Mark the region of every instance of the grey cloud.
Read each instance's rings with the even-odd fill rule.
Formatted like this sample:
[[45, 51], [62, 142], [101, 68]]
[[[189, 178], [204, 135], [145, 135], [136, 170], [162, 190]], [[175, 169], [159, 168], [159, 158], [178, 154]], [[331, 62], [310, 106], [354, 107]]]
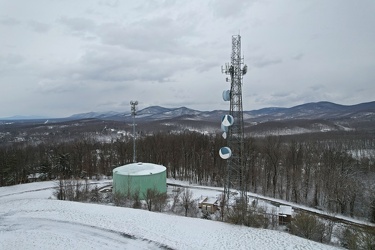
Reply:
[[212, 9], [215, 16], [218, 17], [223, 18], [227, 18], [232, 16], [236, 16], [240, 15], [255, 2], [259, 1], [257, 0], [213, 0], [215, 1], [211, 1], [210, 5]]
[[323, 91], [316, 92], [314, 91], [310, 91], [306, 89], [302, 89], [302, 90], [290, 92], [290, 94], [289, 95], [281, 96], [277, 96], [271, 95], [274, 97], [273, 98], [269, 100], [269, 103], [274, 105], [278, 105], [284, 107], [288, 106], [289, 107], [297, 105], [304, 103], [322, 101], [328, 100], [332, 100], [332, 98], [331, 94]]
[[121, 46], [128, 49], [132, 49], [144, 51], [154, 51], [175, 53], [185, 51], [181, 49], [186, 43], [181, 41], [190, 34], [193, 29], [192, 24], [184, 24], [168, 17], [159, 16], [148, 19], [141, 19], [131, 23], [123, 23], [113, 22], [97, 25], [93, 20], [85, 18], [72, 18], [64, 17], [59, 19], [58, 21], [68, 28], [75, 35], [82, 36], [99, 37], [102, 43], [110, 45]]
[[21, 55], [13, 53], [7, 53], [9, 54], [1, 55], [0, 53], [0, 78], [10, 77], [15, 78], [15, 74], [19, 77], [23, 77], [21, 76], [25, 74], [25, 71], [27, 71], [27, 67], [25, 67], [25, 59], [26, 58]]
[[78, 18], [62, 17], [57, 21], [63, 24], [71, 30], [71, 31], [76, 32], [92, 32], [96, 29], [97, 25], [96, 24], [93, 20], [85, 18]]
[[124, 25], [116, 23], [108, 23], [101, 26], [98, 34], [104, 43], [112, 45], [117, 45], [122, 46], [125, 48], [146, 51], [153, 51], [175, 53], [185, 53], [189, 49], [184, 38], [189, 37], [194, 28], [191, 24], [186, 24], [179, 22], [177, 22], [171, 18], [167, 17], [154, 17], [154, 18], [142, 20]]
[[292, 103], [296, 103], [296, 99], [297, 100], [301, 98], [294, 92], [291, 92], [286, 95], [278, 96], [280, 95], [275, 94], [271, 94], [269, 97], [259, 100], [259, 103], [266, 103], [266, 106], [281, 107], [285, 107], [286, 104]]
[[281, 91], [271, 92], [268, 94], [264, 93], [260, 93], [260, 94], [252, 98], [256, 102], [254, 103], [260, 104], [265, 107], [289, 107], [297, 105], [308, 102], [318, 101], [327, 99], [325, 94], [309, 91], [303, 90], [294, 90], [289, 92], [285, 91]]
[[165, 1], [139, 1], [140, 3], [140, 5], [135, 9], [140, 10], [147, 12], [158, 10], [164, 10], [168, 9], [172, 7], [176, 7], [176, 4], [182, 3], [180, 2], [182, 1], [178, 2], [175, 0], [169, 0]]
[[65, 81], [61, 80], [48, 79], [44, 79], [44, 80], [39, 81], [37, 85], [37, 91], [42, 93], [51, 94], [53, 93], [56, 94], [66, 93], [76, 91], [82, 88], [83, 87], [78, 84], [70, 81], [69, 83]]
[[320, 84], [318, 84], [310, 86], [310, 89], [314, 91], [319, 91], [324, 90], [324, 86]]
[[50, 25], [48, 25], [48, 24], [36, 21], [30, 21], [29, 24], [34, 31], [40, 33], [45, 33], [49, 31], [50, 29]]
[[[141, 80], [161, 82], [169, 81], [172, 76], [176, 71], [194, 68], [199, 72], [207, 70], [213, 66], [212, 60], [204, 58], [205, 51], [200, 55], [196, 53], [197, 46], [189, 44], [189, 38], [196, 36], [194, 22], [185, 19], [181, 17], [159, 16], [153, 16], [151, 17], [137, 20], [130, 23], [121, 23], [115, 22], [99, 24], [95, 24], [92, 20], [80, 18], [62, 18], [58, 21], [72, 30], [74, 35], [78, 35], [82, 37], [97, 37], [102, 44], [99, 49], [105, 48], [104, 51], [98, 52], [91, 51], [84, 54], [78, 67], [80, 72], [79, 77], [87, 77], [93, 79], [99, 79], [111, 81], [127, 81], [136, 79]], [[176, 18], [181, 18], [185, 20], [176, 20]]]
[[[42, 77], [46, 80], [56, 79], [68, 84], [80, 81], [82, 82], [99, 81], [110, 83], [121, 82], [141, 81], [158, 82], [164, 82], [169, 81], [177, 71], [195, 67], [194, 59], [188, 58], [182, 58], [179, 56], [170, 56], [153, 54], [155, 56], [138, 51], [126, 50], [118, 47], [100, 46], [95, 46], [86, 52], [78, 61], [48, 66], [44, 71]], [[51, 89], [45, 88], [51, 91], [61, 91], [60, 87], [51, 85]], [[47, 83], [42, 86], [47, 86]]]
[[21, 22], [17, 20], [17, 19], [9, 17], [4, 18], [0, 19], [0, 24], [4, 25], [13, 26], [21, 24], [19, 23]]
[[292, 57], [292, 59], [296, 60], [300, 60], [305, 56], [303, 55], [305, 54], [301, 53], [299, 54], [298, 54]]
[[88, 51], [81, 59], [79, 69], [82, 75], [81, 78], [93, 79], [107, 81], [131, 81], [136, 80], [159, 81], [165, 81], [170, 75], [171, 71], [164, 68], [162, 63], [155, 63], [143, 53], [118, 49], [109, 48], [109, 49], [98, 52], [94, 51]]
[[8, 54], [4, 56], [0, 56], [0, 64], [2, 61], [2, 63], [14, 65], [19, 64], [23, 62], [24, 62], [25, 58], [21, 55], [12, 53], [8, 53]]
[[250, 61], [254, 62], [251, 64], [256, 68], [263, 68], [271, 65], [278, 64], [282, 63], [284, 61], [281, 59], [268, 59], [263, 57], [265, 56], [261, 56], [261, 57], [250, 58]]
[[[142, 97], [144, 103], [175, 106], [185, 102], [193, 105], [197, 108], [221, 107], [221, 89], [226, 89], [228, 85], [220, 71], [220, 66], [230, 61], [231, 37], [241, 31], [243, 52], [250, 71], [245, 77], [243, 94], [247, 99], [245, 104], [252, 109], [270, 106], [290, 106], [310, 101], [327, 100], [337, 102], [357, 102], [373, 100], [374, 86], [374, 36], [371, 28], [375, 17], [366, 2], [352, 0], [343, 2], [338, 0], [328, 3], [323, 0], [318, 0], [313, 4], [298, 0], [278, 1], [255, 0], [179, 1], [168, 0], [156, 1], [131, 1], [127, 2], [112, 0], [77, 1], [36, 1], [24, 3], [24, 10], [18, 12], [20, 5], [13, 1], [8, 1], [12, 13], [0, 15], [0, 76], [4, 86], [0, 100], [10, 99], [16, 108], [21, 98], [30, 103], [35, 99], [46, 96], [49, 102], [38, 107], [46, 113], [61, 104], [61, 112], [68, 112], [66, 107], [70, 105], [72, 110], [95, 107], [98, 103], [104, 103], [101, 107], [109, 110], [126, 99]], [[5, 104], [2, 112], [11, 113], [11, 107]], [[35, 112], [35, 108], [31, 108], [22, 112]], [[38, 10], [45, 8], [42, 16]], [[84, 96], [92, 99], [82, 101]], [[300, 12], [310, 6], [309, 11]], [[217, 90], [217, 94], [206, 95]], [[42, 35], [34, 32], [47, 32]], [[89, 43], [86, 39], [95, 39]], [[155, 96], [156, 91], [163, 92]]]
[[278, 92], [274, 93], [270, 96], [274, 97], [279, 98], [287, 97], [291, 94], [288, 92]]
[[114, 8], [119, 6], [119, 0], [101, 0], [97, 3], [100, 5], [108, 7]]
[[124, 103], [126, 102], [120, 103], [119, 103], [111, 101], [107, 101], [103, 102], [99, 103], [98, 102], [97, 107], [102, 107], [106, 108], [107, 107], [111, 107], [109, 108], [116, 106], [127, 106], [130, 104], [128, 103]]
[[201, 73], [206, 72], [213, 68], [217, 68], [220, 69], [220, 63], [217, 61], [206, 61], [200, 60], [202, 61], [197, 62], [196, 67], [197, 72]]

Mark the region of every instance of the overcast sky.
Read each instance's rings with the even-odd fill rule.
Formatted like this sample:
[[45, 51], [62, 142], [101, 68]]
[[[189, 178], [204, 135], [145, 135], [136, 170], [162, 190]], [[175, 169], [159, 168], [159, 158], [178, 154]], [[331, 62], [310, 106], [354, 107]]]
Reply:
[[230, 61], [232, 35], [240, 34], [242, 38], [242, 53], [249, 70], [244, 77], [243, 90], [243, 110], [251, 110], [269, 107], [290, 107], [308, 102], [327, 101], [348, 105], [375, 100], [375, 0], [227, 0], [209, 1], [196, 0], [182, 1], [50, 0], [0, 0], [0, 117], [19, 115], [39, 115], [53, 117], [63, 117], [78, 113], [94, 111], [130, 111], [129, 101], [138, 100], [138, 109], [156, 105], [171, 108], [183, 106], [199, 110], [229, 109], [229, 103], [222, 100], [222, 91], [230, 88], [230, 84], [225, 81], [226, 76], [221, 73], [221, 66]]

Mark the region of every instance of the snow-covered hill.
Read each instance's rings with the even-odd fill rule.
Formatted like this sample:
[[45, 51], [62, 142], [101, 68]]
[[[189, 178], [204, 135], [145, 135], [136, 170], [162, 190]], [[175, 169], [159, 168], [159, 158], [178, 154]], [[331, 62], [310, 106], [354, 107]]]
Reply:
[[[244, 111], [245, 132], [249, 131], [254, 136], [262, 136], [265, 134], [285, 135], [303, 133], [312, 133], [332, 131], [373, 130], [375, 118], [375, 102], [363, 103], [355, 105], [343, 105], [327, 102], [318, 102], [314, 103], [308, 103], [288, 108], [272, 107], [249, 111]], [[216, 124], [224, 114], [228, 114], [227, 110], [202, 111], [194, 110], [185, 107], [175, 108], [166, 108], [158, 106], [151, 106], [138, 111], [136, 117], [138, 123], [154, 123], [159, 121], [159, 125], [168, 120], [168, 124], [176, 125], [180, 129], [185, 126], [189, 127], [189, 123], [196, 121], [206, 129], [213, 131], [216, 129], [211, 124]], [[69, 118], [79, 119], [94, 118], [104, 120], [132, 122], [132, 117], [130, 113], [117, 113], [109, 112], [107, 113], [88, 113], [75, 115]]]
[[[284, 108], [274, 107], [248, 111], [244, 111], [244, 120], [259, 122], [298, 119], [306, 119], [310, 120], [315, 119], [339, 119], [346, 118], [375, 116], [375, 102], [364, 103], [355, 105], [343, 105], [327, 102], [316, 102], [303, 104], [289, 108]], [[139, 110], [137, 113], [137, 119], [159, 120], [177, 118], [183, 116], [192, 116], [198, 120], [203, 119], [210, 120], [214, 120], [226, 111], [222, 110], [208, 111], [201, 111], [190, 109], [185, 107], [173, 108], [168, 108], [157, 106], [152, 106]], [[93, 112], [78, 114], [71, 116], [72, 119], [84, 119], [91, 118], [121, 120], [125, 117], [130, 117], [130, 111], [125, 113], [113, 112], [103, 112], [99, 113]]]
[[[371, 102], [348, 106], [327, 102], [318, 102], [316, 103], [308, 103], [289, 108], [279, 108], [275, 107], [249, 111], [244, 111], [243, 115], [244, 121], [244, 132], [248, 135], [255, 136], [305, 134], [309, 133], [361, 131], [374, 133], [375, 123], [375, 102]], [[220, 120], [223, 115], [228, 114], [228, 110], [199, 111], [184, 107], [174, 108], [168, 108], [157, 106], [152, 106], [141, 109], [136, 112], [136, 122], [139, 130], [151, 132], [176, 132], [188, 130], [197, 131], [204, 133], [215, 133], [220, 132]], [[76, 127], [77, 123], [87, 127], [87, 126], [104, 123], [112, 124], [130, 124], [134, 121], [129, 109], [129, 112], [93, 112], [78, 114], [66, 118], [52, 119], [48, 119], [48, 124], [55, 124], [64, 123], [64, 125]], [[7, 125], [7, 127], [22, 127], [39, 126], [47, 121], [45, 120], [14, 120], [0, 121], [0, 125]]]
[[194, 218], [190, 218], [127, 208], [55, 200], [51, 200], [54, 182], [41, 182], [0, 188], [0, 249], [65, 249], [190, 249], [309, 249], [337, 249], [337, 248], [300, 238], [283, 232], [232, 225], [225, 223]]

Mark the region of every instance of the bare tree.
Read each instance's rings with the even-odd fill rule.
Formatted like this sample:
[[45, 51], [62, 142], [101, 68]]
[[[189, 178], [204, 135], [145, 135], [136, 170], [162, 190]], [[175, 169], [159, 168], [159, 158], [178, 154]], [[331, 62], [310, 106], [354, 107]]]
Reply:
[[151, 189], [147, 189], [146, 192], [147, 193], [143, 193], [144, 199], [146, 203], [147, 209], [150, 211], [157, 211], [161, 212], [165, 206], [166, 204], [167, 199], [167, 195], [165, 193], [161, 193], [155, 188]]
[[302, 212], [302, 213], [297, 214], [294, 218], [291, 224], [291, 233], [298, 236], [308, 239], [320, 242], [323, 242], [326, 230], [324, 222], [320, 221], [317, 217]]
[[187, 188], [186, 187], [182, 193], [181, 201], [185, 212], [185, 216], [188, 216], [188, 212], [189, 212], [195, 208], [196, 206], [196, 201], [193, 199], [193, 195], [192, 191]]
[[313, 179], [313, 175], [314, 165], [317, 165], [316, 160], [317, 156], [316, 149], [316, 145], [312, 143], [305, 143], [304, 146], [304, 151], [305, 153], [303, 158], [304, 166], [303, 170], [302, 189], [302, 193], [303, 201], [306, 205], [308, 202], [308, 197], [309, 193], [312, 189]]
[[178, 188], [173, 189], [172, 201], [171, 210], [173, 212], [175, 212], [176, 208], [180, 203], [180, 196], [182, 192], [182, 189], [178, 187]]
[[140, 193], [139, 188], [138, 190], [134, 190], [136, 191], [132, 194], [132, 199], [133, 203], [132, 207], [134, 208], [138, 208], [137, 209], [142, 207], [142, 205], [140, 197]]
[[278, 135], [278, 137], [274, 136], [270, 136], [266, 138], [264, 149], [264, 150], [266, 157], [266, 168], [269, 169], [267, 173], [267, 191], [271, 185], [270, 180], [271, 182], [271, 175], [272, 177], [272, 193], [273, 197], [276, 197], [277, 184], [279, 176], [279, 166], [281, 158], [281, 139]]
[[375, 229], [373, 228], [361, 229], [363, 228], [349, 228], [347, 227], [342, 230], [339, 234], [340, 243], [344, 248], [351, 249], [366, 249], [371, 250], [375, 249]]
[[298, 203], [300, 199], [300, 188], [301, 190], [300, 183], [302, 170], [303, 156], [302, 144], [292, 141], [289, 145], [286, 155], [286, 161], [285, 166], [286, 170], [286, 200], [290, 200], [290, 190], [291, 192], [291, 201]]
[[375, 190], [373, 190], [371, 195], [370, 196], [370, 221], [373, 223], [375, 223]]
[[54, 194], [59, 200], [80, 201], [86, 201], [90, 200], [91, 196], [92, 189], [86, 179], [85, 183], [81, 180], [77, 179], [63, 179], [61, 178], [56, 182], [56, 186]]

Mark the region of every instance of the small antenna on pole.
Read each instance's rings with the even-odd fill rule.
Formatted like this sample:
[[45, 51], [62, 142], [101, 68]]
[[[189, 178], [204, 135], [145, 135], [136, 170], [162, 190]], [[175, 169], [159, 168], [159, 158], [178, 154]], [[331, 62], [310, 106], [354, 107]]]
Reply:
[[136, 137], [135, 128], [136, 124], [135, 123], [136, 107], [138, 105], [138, 101], [130, 101], [131, 109], [131, 113], [133, 120], [133, 151], [133, 161], [135, 164], [136, 160]]

